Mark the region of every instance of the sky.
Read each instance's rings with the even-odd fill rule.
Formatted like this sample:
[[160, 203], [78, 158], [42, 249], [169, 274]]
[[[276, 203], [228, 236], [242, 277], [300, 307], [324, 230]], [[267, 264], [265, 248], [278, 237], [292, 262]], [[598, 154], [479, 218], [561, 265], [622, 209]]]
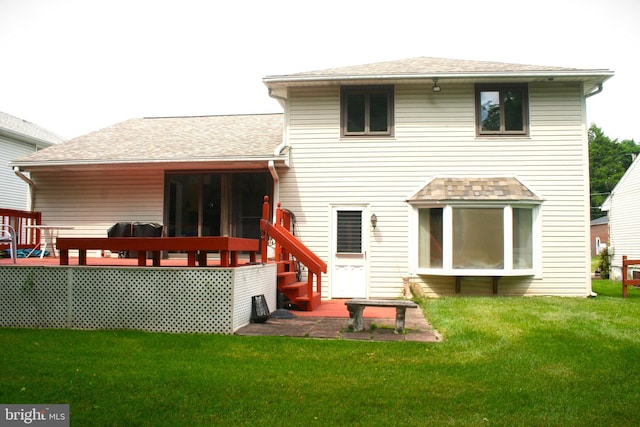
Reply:
[[587, 125], [594, 123], [611, 139], [640, 141], [640, 86], [636, 78], [640, 69], [640, 0], [451, 0], [443, 1], [421, 0], [93, 0], [0, 0], [0, 111], [27, 120], [65, 138], [73, 138], [133, 118], [283, 112], [279, 104], [268, 96], [263, 77], [424, 56], [540, 65], [612, 70], [616, 74], [604, 84], [604, 92], [587, 99]]

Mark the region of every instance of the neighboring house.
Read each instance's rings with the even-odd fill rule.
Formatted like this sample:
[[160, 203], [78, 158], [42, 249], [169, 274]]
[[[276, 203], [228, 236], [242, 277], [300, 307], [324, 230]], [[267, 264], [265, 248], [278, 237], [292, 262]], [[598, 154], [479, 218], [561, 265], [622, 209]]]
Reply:
[[24, 179], [15, 174], [13, 170], [6, 167], [10, 161], [16, 158], [26, 156], [34, 152], [57, 143], [63, 142], [62, 138], [34, 124], [2, 112], [0, 112], [0, 163], [4, 167], [0, 167], [0, 208], [23, 210], [29, 210], [29, 187]]
[[591, 246], [591, 256], [593, 257], [600, 256], [601, 252], [607, 247], [609, 240], [609, 233], [608, 216], [605, 216], [592, 220], [590, 224]]
[[324, 298], [367, 297], [401, 297], [410, 285], [420, 286], [428, 296], [497, 294], [586, 296], [590, 294], [589, 199], [586, 98], [600, 91], [603, 83], [614, 74], [608, 71], [427, 58], [404, 60], [264, 78], [270, 95], [281, 102], [285, 114], [183, 118], [134, 119], [14, 161], [12, 165], [32, 173], [36, 205], [48, 222], [76, 227], [71, 234], [104, 236], [108, 227], [118, 221], [144, 220], [164, 223], [171, 235], [227, 234], [242, 237], [255, 237], [262, 195], [268, 195], [295, 215], [297, 236], [330, 266], [322, 281]]
[[[611, 279], [622, 280], [622, 256], [626, 256], [630, 259], [640, 259], [640, 224], [638, 220], [638, 209], [640, 205], [640, 156], [633, 161], [633, 162], [601, 206], [601, 210], [608, 213], [609, 223], [609, 255], [611, 259]], [[638, 270], [640, 265], [629, 269]]]

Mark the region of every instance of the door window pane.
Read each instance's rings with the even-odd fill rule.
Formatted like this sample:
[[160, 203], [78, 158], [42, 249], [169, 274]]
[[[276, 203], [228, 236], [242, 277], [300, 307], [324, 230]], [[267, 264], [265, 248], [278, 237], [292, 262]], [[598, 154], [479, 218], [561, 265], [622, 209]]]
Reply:
[[343, 211], [337, 211], [337, 243], [336, 245], [338, 253], [362, 253], [362, 211], [356, 210], [347, 210]]
[[262, 217], [262, 208], [264, 200], [264, 196], [269, 194], [270, 180], [269, 175], [265, 173], [245, 173], [241, 174], [234, 174], [232, 180], [232, 185], [233, 213], [232, 211], [233, 236], [237, 237], [257, 239], [261, 238], [260, 221]]
[[221, 179], [220, 175], [204, 175], [202, 179], [202, 227], [201, 236], [217, 236], [221, 235]]
[[171, 175], [168, 180], [169, 184], [169, 192], [168, 211], [169, 223], [167, 227], [167, 236], [173, 237], [194, 236], [198, 236], [199, 230], [200, 197], [201, 179], [201, 175]]
[[452, 240], [453, 258], [453, 269], [504, 269], [504, 221], [503, 216], [504, 209], [464, 208], [454, 208], [453, 213], [453, 236]]

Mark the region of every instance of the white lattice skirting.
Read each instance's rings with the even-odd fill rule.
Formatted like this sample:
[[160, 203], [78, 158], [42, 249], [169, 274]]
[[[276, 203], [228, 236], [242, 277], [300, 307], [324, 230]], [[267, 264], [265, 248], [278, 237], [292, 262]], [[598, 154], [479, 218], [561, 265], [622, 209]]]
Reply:
[[264, 294], [270, 311], [276, 309], [276, 264], [267, 264], [231, 268], [111, 267], [63, 266], [59, 267], [3, 266], [0, 270], [0, 327], [98, 329], [131, 329], [149, 331], [231, 334], [251, 321], [252, 296]]

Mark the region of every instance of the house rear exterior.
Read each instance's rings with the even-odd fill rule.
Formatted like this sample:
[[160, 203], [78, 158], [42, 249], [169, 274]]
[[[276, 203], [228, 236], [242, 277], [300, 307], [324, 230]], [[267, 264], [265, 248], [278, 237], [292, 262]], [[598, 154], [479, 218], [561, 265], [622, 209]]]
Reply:
[[34, 208], [42, 211], [46, 223], [75, 226], [71, 234], [104, 236], [108, 226], [119, 221], [161, 221], [170, 235], [228, 235], [255, 238], [263, 194], [294, 214], [296, 236], [330, 266], [322, 282], [322, 298], [397, 298], [406, 293], [410, 284], [418, 286], [428, 295], [547, 295], [586, 296], [590, 294], [589, 195], [586, 98], [598, 92], [612, 73], [607, 71], [426, 58], [406, 60], [264, 78], [270, 96], [280, 101], [285, 114], [196, 118], [133, 119], [11, 163], [31, 175], [34, 185]]
[[605, 70], [587, 70], [427, 58], [416, 59], [264, 78], [270, 93], [281, 101], [285, 112], [285, 141], [290, 150], [290, 168], [280, 171], [278, 201], [296, 214], [300, 238], [330, 264], [323, 294], [332, 298], [351, 297], [388, 298], [402, 296], [409, 281], [419, 285], [430, 296], [455, 294], [546, 295], [585, 296], [591, 294], [589, 266], [589, 190], [585, 100], [613, 73]]

